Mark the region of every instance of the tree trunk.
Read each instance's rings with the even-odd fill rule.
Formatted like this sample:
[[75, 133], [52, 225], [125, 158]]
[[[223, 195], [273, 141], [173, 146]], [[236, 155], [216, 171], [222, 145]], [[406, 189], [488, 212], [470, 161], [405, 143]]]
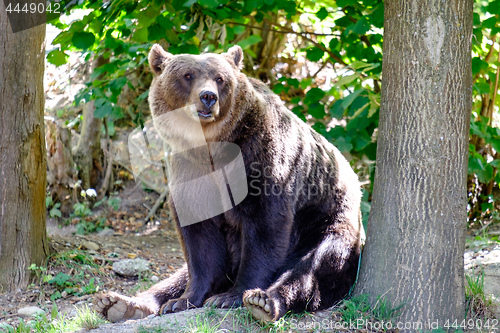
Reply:
[[[86, 190], [90, 188], [98, 189], [99, 181], [104, 175], [104, 171], [102, 165], [103, 155], [100, 144], [100, 132], [102, 124], [101, 119], [95, 118], [94, 113], [95, 110], [94, 99], [84, 105], [82, 113], [82, 121], [80, 137], [74, 154], [74, 160], [77, 166], [79, 179], [82, 179], [82, 187]], [[94, 63], [93, 69], [105, 64], [109, 61], [100, 56]]]
[[404, 1], [386, 0], [385, 5], [383, 75], [377, 155], [372, 209], [368, 223], [366, 244], [363, 254], [359, 280], [356, 290], [357, 294], [369, 293], [373, 305], [381, 295], [395, 306], [404, 304], [399, 322], [416, 322], [424, 323], [439, 320], [438, 325], [442, 328], [448, 319], [464, 319], [464, 278], [463, 259], [466, 224], [466, 190], [469, 130], [472, 94], [471, 49], [473, 2], [468, 0], [444, 1]]
[[[46, 238], [45, 181], [46, 183], [46, 163], [43, 116], [44, 104], [43, 76], [44, 72], [45, 46], [44, 48], [45, 24], [13, 34], [7, 16], [3, 0], [0, 4], [0, 292], [7, 291], [26, 286], [29, 279], [28, 267], [33, 263], [41, 265], [48, 253], [48, 244]], [[26, 14], [27, 20], [34, 18]]]

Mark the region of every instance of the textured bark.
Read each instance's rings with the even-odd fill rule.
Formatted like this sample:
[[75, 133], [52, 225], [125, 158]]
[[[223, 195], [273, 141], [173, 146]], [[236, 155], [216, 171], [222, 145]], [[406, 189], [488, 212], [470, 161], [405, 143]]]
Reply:
[[63, 216], [69, 216], [73, 210], [73, 205], [77, 200], [74, 185], [76, 183], [75, 176], [75, 171], [73, 157], [71, 150], [71, 131], [67, 126], [60, 124], [55, 120], [51, 119], [45, 119], [45, 136], [47, 152], [47, 185], [52, 196], [53, 202], [57, 202], [61, 203], [60, 210]]
[[[3, 1], [0, 1], [0, 292], [7, 291], [26, 286], [29, 279], [28, 267], [33, 263], [40, 265], [48, 253], [48, 244], [46, 238], [45, 184], [46, 180], [46, 163], [43, 116], [44, 102], [43, 79], [45, 51], [44, 41], [45, 35], [45, 24], [13, 34], [9, 23]], [[28, 15], [26, 19], [35, 19]]]
[[[77, 166], [79, 179], [81, 179], [83, 189], [87, 189], [91, 188], [98, 189], [99, 182], [105, 171], [102, 167], [103, 155], [100, 144], [100, 132], [102, 124], [101, 119], [95, 118], [94, 115], [95, 110], [94, 99], [84, 105], [82, 113], [82, 121], [80, 137], [74, 154], [74, 160]], [[94, 69], [110, 61], [102, 57], [102, 56], [97, 58], [94, 63]]]
[[463, 259], [466, 222], [466, 193], [468, 138], [472, 95], [471, 48], [473, 2], [469, 0], [439, 1], [430, 0], [416, 1], [404, 1], [386, 0], [385, 5], [383, 76], [377, 155], [377, 162], [372, 207], [367, 230], [367, 240], [363, 255], [360, 276], [356, 290], [357, 294], [370, 293], [372, 305], [381, 294], [395, 305], [404, 304], [401, 322], [423, 322], [438, 320], [441, 328], [447, 319], [464, 319]]

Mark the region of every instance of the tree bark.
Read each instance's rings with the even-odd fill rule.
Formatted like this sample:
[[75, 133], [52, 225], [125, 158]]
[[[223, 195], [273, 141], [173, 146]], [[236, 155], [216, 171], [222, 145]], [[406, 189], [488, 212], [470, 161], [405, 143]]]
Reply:
[[[45, 186], [46, 180], [46, 161], [43, 118], [44, 100], [43, 80], [45, 52], [45, 24], [13, 34], [8, 20], [4, 2], [0, 0], [0, 292], [13, 290], [27, 285], [29, 278], [29, 266], [33, 263], [41, 265], [48, 253], [48, 244], [46, 238]], [[27, 19], [35, 18], [27, 15]]]
[[[82, 179], [82, 188], [86, 190], [90, 188], [98, 189], [99, 181], [105, 173], [102, 167], [103, 154], [100, 143], [100, 133], [102, 120], [94, 117], [95, 107], [94, 99], [84, 105], [82, 113], [82, 122], [80, 136], [74, 155], [74, 160], [77, 166], [79, 179]], [[94, 69], [110, 61], [100, 56], [94, 62]]]
[[471, 49], [473, 2], [468, 0], [441, 1], [425, 0], [402, 1], [386, 0], [385, 5], [383, 64], [383, 78], [375, 178], [372, 208], [368, 223], [366, 244], [363, 254], [359, 280], [355, 293], [360, 294], [368, 293], [373, 305], [381, 295], [395, 306], [403, 305], [401, 316], [398, 320], [403, 323], [419, 322], [423, 324], [437, 321], [440, 327], [446, 324], [445, 320], [464, 319], [464, 277], [463, 258], [467, 217], [466, 212], [467, 199], [466, 194], [468, 139], [472, 101]]

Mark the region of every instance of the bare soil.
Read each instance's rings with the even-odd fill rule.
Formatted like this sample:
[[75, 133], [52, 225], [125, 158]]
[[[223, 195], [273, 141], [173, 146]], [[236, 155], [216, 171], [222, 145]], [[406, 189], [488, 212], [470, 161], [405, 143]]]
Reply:
[[[76, 307], [92, 304], [93, 294], [82, 292], [81, 289], [89, 284], [90, 279], [94, 278], [95, 292], [114, 291], [131, 296], [137, 292], [145, 290], [158, 281], [166, 278], [176, 271], [184, 262], [182, 251], [166, 208], [159, 209], [152, 222], [144, 225], [144, 218], [158, 197], [157, 193], [144, 191], [140, 185], [130, 182], [120, 193], [121, 203], [118, 212], [106, 207], [87, 218], [70, 220], [70, 226], [62, 226], [52, 219], [48, 219], [48, 235], [52, 253], [45, 273], [55, 277], [59, 272], [76, 277], [81, 269], [85, 272], [84, 276], [72, 279], [75, 283], [75, 291], [55, 300], [50, 299], [58, 289], [55, 283], [41, 283], [40, 277], [34, 276], [32, 285], [27, 288], [19, 289], [9, 293], [0, 293], [0, 322], [18, 323], [18, 309], [29, 306], [38, 306], [49, 314], [55, 302], [59, 312], [71, 316], [76, 313]], [[151, 264], [151, 273], [141, 277], [125, 277], [115, 274], [111, 267], [114, 261], [132, 258], [143, 258]], [[84, 235], [76, 234], [76, 224], [83, 220], [94, 221], [102, 216], [106, 217], [108, 230]], [[79, 262], [78, 252], [93, 261], [93, 268]]]

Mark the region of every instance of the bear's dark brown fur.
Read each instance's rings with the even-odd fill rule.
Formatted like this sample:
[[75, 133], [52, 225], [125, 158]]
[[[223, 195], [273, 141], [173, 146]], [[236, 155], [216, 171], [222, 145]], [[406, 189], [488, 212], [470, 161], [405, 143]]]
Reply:
[[[194, 104], [203, 128], [204, 139], [208, 142], [230, 142], [239, 146], [243, 157], [249, 190], [248, 196], [236, 207], [211, 219], [182, 227], [177, 219], [177, 226], [187, 265], [170, 278], [159, 283], [147, 291], [131, 298], [112, 293], [99, 296], [95, 303], [97, 310], [112, 321], [149, 315], [180, 311], [205, 304], [226, 308], [243, 304], [249, 308], [255, 318], [265, 321], [276, 320], [287, 312], [313, 311], [329, 307], [344, 297], [354, 283], [359, 259], [361, 226], [359, 217], [360, 191], [357, 177], [341, 153], [320, 135], [311, 129], [284, 106], [283, 102], [261, 82], [247, 77], [240, 71], [243, 55], [240, 46], [232, 47], [226, 54], [182, 55], [170, 55], [158, 45], [154, 45], [150, 53], [149, 61], [155, 77], [150, 89], [149, 100], [156, 127], [175, 152], [193, 147], [191, 140], [197, 135], [185, 119], [161, 121], [161, 115]], [[170, 199], [170, 206], [176, 218], [174, 202]]]

